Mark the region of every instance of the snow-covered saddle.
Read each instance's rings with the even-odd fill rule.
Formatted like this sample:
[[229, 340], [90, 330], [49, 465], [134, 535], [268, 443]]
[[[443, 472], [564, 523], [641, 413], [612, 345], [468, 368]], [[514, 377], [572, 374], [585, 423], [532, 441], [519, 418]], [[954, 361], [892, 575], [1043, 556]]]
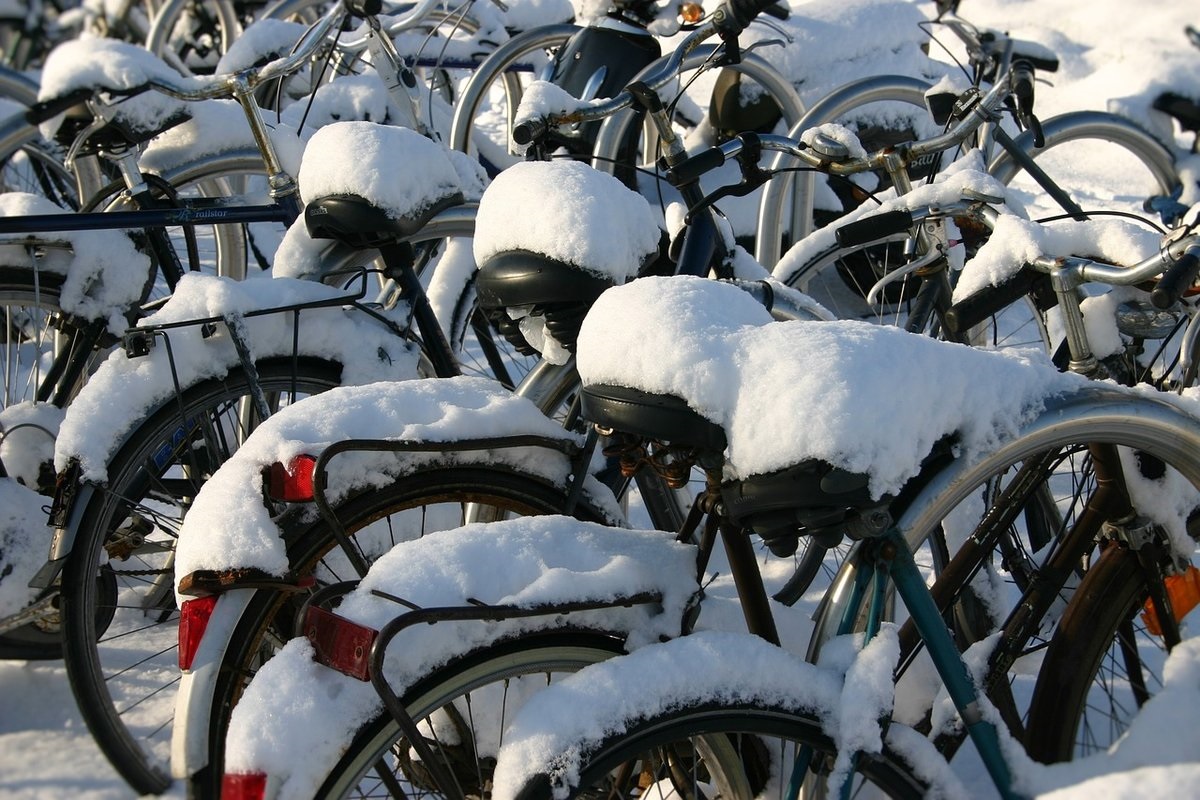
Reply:
[[[580, 325], [589, 307], [602, 292], [651, 270], [657, 263], [662, 237], [656, 215], [644, 198], [613, 177], [576, 161], [560, 161], [519, 163], [499, 174], [483, 195], [477, 219], [474, 249], [479, 271], [475, 279], [478, 302], [514, 345], [526, 352], [539, 351], [550, 360], [566, 360], [561, 348], [573, 352]], [[521, 319], [519, 331], [511, 319]]]
[[1003, 354], [930, 339], [895, 328], [854, 321], [774, 322], [764, 306], [735, 286], [702, 278], [646, 278], [609, 290], [594, 304], [581, 329], [577, 356], [583, 417], [601, 426], [695, 451], [699, 462], [722, 466], [722, 498], [734, 521], [752, 527], [781, 551], [795, 545], [797, 531], [832, 537], [863, 534], [882, 517], [878, 514], [935, 453], [970, 455], [988, 451], [1017, 432], [1021, 423], [1039, 411], [1047, 397], [1078, 387], [1077, 376], [1063, 376], [1040, 354]]
[[81, 108], [86, 99], [104, 96], [107, 101], [104, 109], [105, 127], [89, 136], [89, 144], [116, 149], [138, 145], [189, 119], [188, 102], [149, 89], [154, 80], [185, 87], [195, 79], [187, 78], [145, 49], [129, 43], [105, 38], [85, 38], [59, 44], [48, 56], [41, 78], [37, 105], [31, 111], [44, 136], [70, 144], [78, 133], [91, 123], [91, 115]]

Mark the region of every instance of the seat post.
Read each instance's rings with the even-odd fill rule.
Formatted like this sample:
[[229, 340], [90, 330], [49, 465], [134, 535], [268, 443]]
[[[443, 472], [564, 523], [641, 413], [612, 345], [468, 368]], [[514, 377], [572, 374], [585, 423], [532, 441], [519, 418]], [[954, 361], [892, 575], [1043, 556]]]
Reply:
[[401, 289], [401, 298], [408, 302], [426, 353], [430, 360], [438, 377], [454, 377], [462, 374], [446, 336], [436, 317], [427, 296], [413, 267], [413, 248], [411, 244], [392, 242], [378, 246], [384, 260], [388, 276], [396, 280]]
[[[725, 513], [724, 503], [717, 501], [712, 512], [717, 516], [719, 528], [748, 631], [775, 645], [781, 644], [748, 529], [735, 525]], [[714, 497], [720, 497], [721, 470], [705, 463], [706, 493]]]

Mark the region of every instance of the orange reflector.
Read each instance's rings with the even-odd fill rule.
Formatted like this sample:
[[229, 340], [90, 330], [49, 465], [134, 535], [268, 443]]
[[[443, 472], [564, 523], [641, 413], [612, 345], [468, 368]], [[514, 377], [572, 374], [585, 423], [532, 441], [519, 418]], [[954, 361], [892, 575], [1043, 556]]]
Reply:
[[267, 776], [263, 773], [251, 773], [249, 774], [226, 774], [222, 776], [221, 796], [222, 800], [263, 800], [266, 794]]
[[[1191, 565], [1186, 572], [1166, 577], [1164, 583], [1171, 605], [1174, 618], [1179, 621], [1200, 603], [1200, 569]], [[1162, 627], [1152, 602], [1147, 599], [1142, 615], [1142, 619], [1148, 631], [1155, 635], [1162, 636]]]
[[680, 16], [684, 23], [691, 24], [699, 22], [704, 17], [704, 11], [702, 5], [694, 3], [682, 3], [680, 10]]
[[316, 457], [310, 455], [302, 454], [291, 459], [286, 465], [280, 462], [275, 462], [269, 467], [267, 479], [269, 496], [274, 500], [288, 502], [311, 502], [314, 495], [313, 480]]
[[196, 653], [219, 597], [214, 594], [185, 601], [181, 606], [178, 630], [178, 658], [179, 666], [182, 671], [189, 671], [192, 667]]

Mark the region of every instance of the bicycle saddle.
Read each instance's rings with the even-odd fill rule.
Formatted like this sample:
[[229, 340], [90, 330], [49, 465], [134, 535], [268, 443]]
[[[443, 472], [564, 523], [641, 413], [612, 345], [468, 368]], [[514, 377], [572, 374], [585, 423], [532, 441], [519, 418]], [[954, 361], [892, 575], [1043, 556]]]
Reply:
[[476, 191], [476, 178], [446, 148], [409, 129], [363, 121], [346, 121], [324, 126], [311, 136], [297, 177], [306, 206], [304, 214], [307, 230], [313, 238], [334, 239], [356, 248], [380, 247], [414, 235], [441, 210], [465, 202], [465, 196]]
[[372, 248], [400, 242], [416, 234], [437, 214], [447, 208], [465, 202], [462, 193], [456, 192], [442, 197], [408, 214], [397, 216], [367, 198], [354, 195], [342, 195], [322, 197], [312, 200], [306, 205], [304, 213], [305, 223], [310, 235], [316, 239], [334, 239], [356, 249]]
[[111, 95], [113, 102], [103, 110], [108, 122], [105, 128], [89, 137], [89, 144], [94, 147], [102, 144], [114, 148], [140, 145], [162, 132], [189, 119], [186, 102], [152, 90], [151, 83], [157, 78], [178, 84], [182, 79], [178, 72], [145, 49], [125, 42], [100, 38], [90, 38], [62, 43], [50, 54], [43, 71], [37, 104], [30, 110], [29, 121], [40, 126], [44, 135], [58, 140], [69, 146], [76, 134], [91, 122], [91, 114], [79, 115], [78, 110], [64, 116], [68, 110], [78, 109], [85, 100], [103, 93]]
[[1153, 101], [1152, 107], [1156, 110], [1166, 113], [1176, 119], [1184, 130], [1195, 132], [1200, 132], [1200, 107], [1195, 100], [1173, 92], [1164, 92]]
[[[535, 352], [510, 316], [526, 315], [543, 324], [546, 333], [568, 351], [573, 352], [584, 315], [604, 290], [663, 268], [666, 239], [645, 199], [624, 187], [618, 180], [575, 161], [522, 162], [499, 174], [483, 195], [477, 217], [474, 250], [479, 267], [476, 279], [477, 302], [504, 336], [523, 353]], [[513, 214], [512, 209], [534, 207], [537, 212]]]
[[[846, 533], [854, 538], [863, 524], [871, 525], [887, 507], [892, 497], [871, 498], [868, 475], [849, 472], [817, 459], [809, 459], [785, 469], [721, 484], [721, 496], [731, 520], [754, 531], [775, 555], [786, 556], [795, 553], [801, 536], [813, 536], [823, 547], [835, 547]], [[645, 438], [719, 454], [724, 452], [728, 441], [723, 427], [703, 417], [679, 397], [616, 385], [596, 384], [583, 387], [580, 398], [582, 417], [602, 427]]]
[[497, 254], [480, 266], [476, 278], [476, 292], [479, 305], [509, 342], [519, 350], [528, 354], [535, 352], [506, 311], [511, 308], [528, 308], [530, 316], [543, 318], [547, 332], [570, 352], [574, 350], [582, 321], [597, 296], [615, 284], [609, 279], [600, 277], [561, 260], [525, 250], [512, 250]]
[[722, 453], [727, 445], [726, 433], [721, 426], [707, 419], [688, 406], [682, 398], [667, 394], [657, 394], [630, 387], [602, 384], [595, 384], [582, 387], [580, 399], [582, 417], [600, 426], [646, 438], [695, 448], [702, 451]]

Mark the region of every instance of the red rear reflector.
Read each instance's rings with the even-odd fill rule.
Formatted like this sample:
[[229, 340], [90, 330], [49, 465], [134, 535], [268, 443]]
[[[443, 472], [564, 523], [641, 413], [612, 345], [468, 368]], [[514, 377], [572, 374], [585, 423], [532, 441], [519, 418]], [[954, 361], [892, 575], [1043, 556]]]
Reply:
[[219, 597], [217, 594], [191, 599], [184, 602], [181, 608], [178, 630], [178, 659], [180, 669], [184, 671], [190, 670], [200, 643]]
[[353, 622], [316, 606], [308, 608], [304, 626], [305, 635], [314, 647], [316, 661], [330, 668], [363, 681], [369, 681], [368, 665], [370, 650], [378, 634], [376, 630]]
[[263, 773], [252, 773], [250, 774], [226, 774], [222, 776], [221, 800], [263, 800], [266, 794], [267, 776]]
[[[1191, 565], [1186, 572], [1166, 577], [1164, 583], [1171, 606], [1174, 618], [1178, 621], [1184, 617], [1200, 603], [1200, 569]], [[1142, 617], [1148, 631], [1154, 635], [1162, 636], [1162, 627], [1152, 601], [1147, 600], [1144, 606]]]
[[316, 457], [304, 453], [293, 458], [286, 464], [275, 462], [268, 469], [268, 494], [274, 500], [288, 502], [311, 502], [314, 495], [313, 480]]

